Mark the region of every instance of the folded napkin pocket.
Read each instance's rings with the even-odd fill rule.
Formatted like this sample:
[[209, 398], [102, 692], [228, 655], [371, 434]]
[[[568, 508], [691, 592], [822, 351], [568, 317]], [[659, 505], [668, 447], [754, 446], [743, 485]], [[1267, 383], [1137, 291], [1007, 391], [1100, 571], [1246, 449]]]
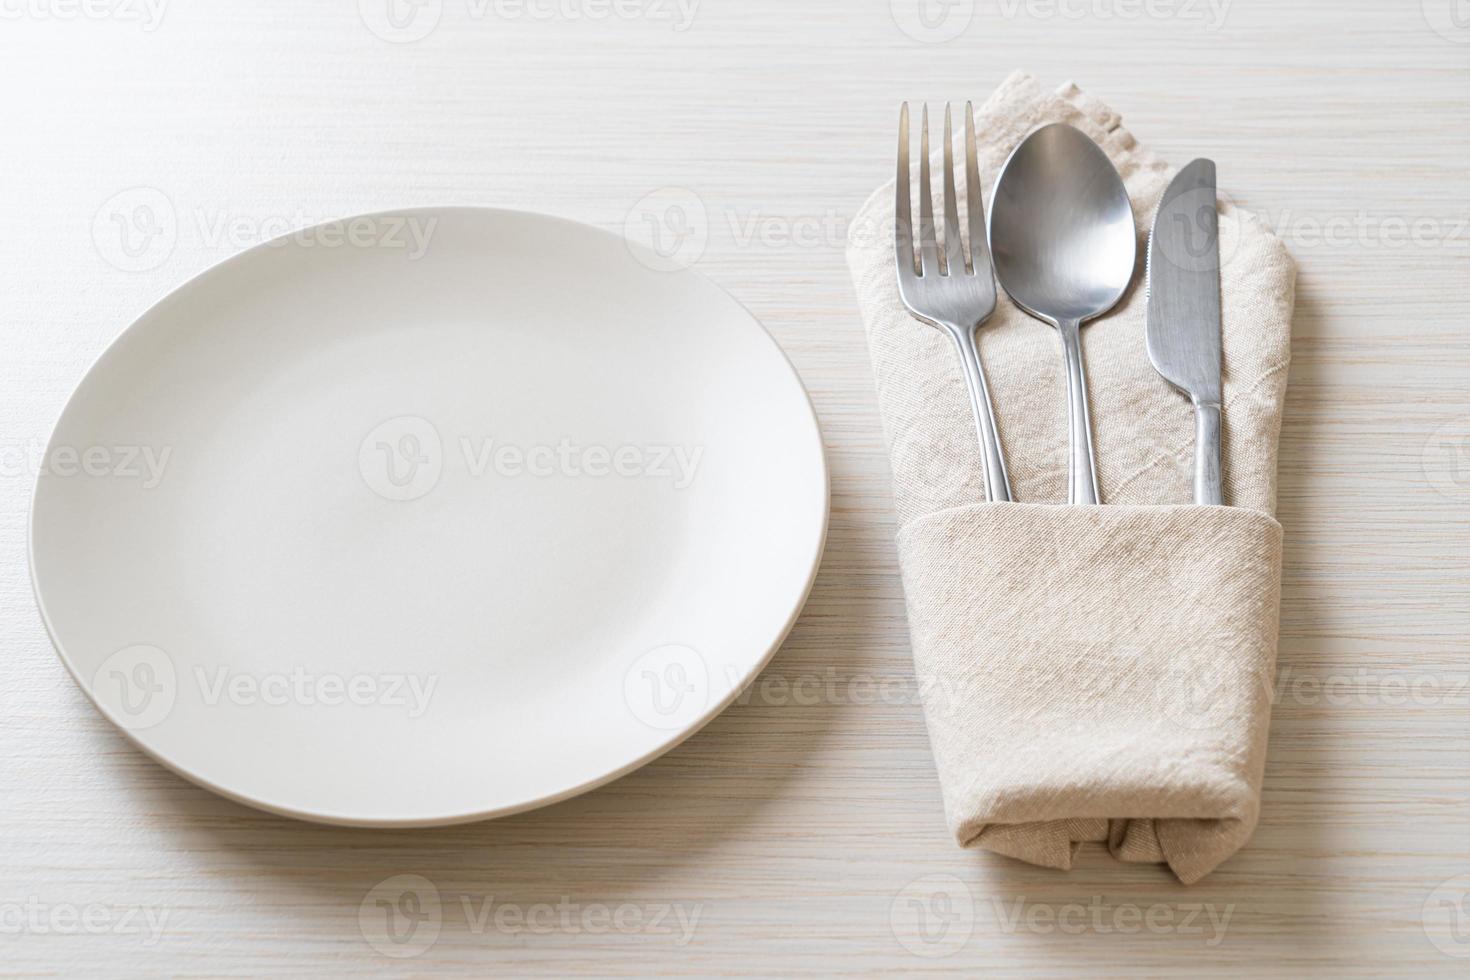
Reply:
[[[909, 314], [898, 295], [893, 254], [894, 186], [874, 192], [855, 222], [847, 254], [861, 310], [891, 464], [899, 553], [916, 669], [950, 827], [959, 843], [1065, 869], [1080, 842], [1104, 843], [1119, 860], [1166, 863], [1184, 882], [1198, 880], [1243, 845], [1257, 823], [1278, 627], [1282, 531], [1275, 519], [1277, 452], [1289, 362], [1296, 266], [1263, 220], [1223, 197], [1219, 207], [1225, 506], [1192, 506], [1194, 410], [1152, 367], [1145, 344], [1143, 283], [1082, 331], [1101, 506], [1067, 506], [1068, 428], [1061, 344], [1056, 332], [1002, 296], [976, 335], [1016, 503], [988, 503], [973, 411], [953, 342]], [[975, 114], [983, 193], [1015, 146], [1035, 127], [1061, 121], [1086, 131], [1117, 166], [1133, 205], [1140, 245], [1174, 169], [1136, 141], [1113, 110], [1069, 84], [1052, 93], [1017, 72]]]
[[1278, 625], [1281, 529], [1272, 517], [1246, 508], [1183, 506], [1068, 506], [982, 503], [931, 513], [904, 526], [898, 542], [916, 668], [949, 824], [957, 840], [1046, 866], [1067, 868], [1079, 842], [1105, 842], [1121, 860], [1166, 862], [1184, 882], [1199, 879], [1241, 846], [1255, 826], [1264, 760]]

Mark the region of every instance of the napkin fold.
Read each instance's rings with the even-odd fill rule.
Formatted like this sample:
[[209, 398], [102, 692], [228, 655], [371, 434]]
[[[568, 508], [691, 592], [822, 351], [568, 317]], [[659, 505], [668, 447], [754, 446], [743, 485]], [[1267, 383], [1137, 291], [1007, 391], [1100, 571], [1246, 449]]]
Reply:
[[1098, 142], [1120, 172], [1134, 206], [1140, 245], [1138, 280], [1116, 309], [1082, 330], [1102, 507], [1055, 506], [1066, 501], [1067, 431], [1062, 353], [1055, 333], [1005, 298], [977, 335], [1017, 504], [984, 504], [983, 468], [957, 353], [947, 335], [910, 317], [897, 295], [892, 241], [894, 185], [879, 188], [854, 221], [847, 254], [864, 319], [892, 466], [902, 571], [917, 673], [950, 828], [962, 846], [977, 846], [1044, 866], [1068, 868], [1081, 842], [1101, 842], [1120, 860], [1165, 863], [1186, 883], [1205, 876], [1246, 842], [1258, 817], [1279, 617], [1281, 529], [1274, 519], [1277, 443], [1289, 358], [1295, 267], [1283, 245], [1259, 219], [1220, 198], [1225, 508], [1192, 506], [1194, 410], [1151, 368], [1144, 341], [1143, 242], [1172, 168], [1136, 142], [1113, 111], [1070, 84], [1053, 93], [1018, 71], [976, 113], [984, 194], [1012, 149], [1035, 127], [1069, 122]]

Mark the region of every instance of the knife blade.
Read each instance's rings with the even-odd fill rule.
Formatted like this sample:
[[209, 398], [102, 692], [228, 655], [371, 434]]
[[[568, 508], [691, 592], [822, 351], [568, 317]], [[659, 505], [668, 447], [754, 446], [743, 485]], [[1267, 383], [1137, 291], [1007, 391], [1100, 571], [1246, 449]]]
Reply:
[[1190, 398], [1196, 410], [1195, 501], [1198, 505], [1223, 503], [1221, 444], [1222, 413], [1220, 270], [1215, 162], [1207, 159], [1195, 159], [1176, 175], [1162, 197], [1149, 237], [1146, 261], [1146, 340], [1149, 357], [1159, 375]]

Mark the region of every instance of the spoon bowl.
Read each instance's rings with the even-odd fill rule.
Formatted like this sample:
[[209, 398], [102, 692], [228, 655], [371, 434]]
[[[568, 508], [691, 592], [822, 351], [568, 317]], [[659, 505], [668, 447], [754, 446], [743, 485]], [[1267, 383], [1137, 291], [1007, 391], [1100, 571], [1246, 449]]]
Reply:
[[989, 212], [989, 236], [996, 276], [1011, 299], [1033, 316], [1053, 325], [1061, 335], [1067, 366], [1070, 443], [1069, 498], [1071, 503], [1098, 503], [1080, 340], [1080, 325], [1109, 311], [1127, 290], [1134, 272], [1137, 242], [1132, 208], [1121, 178], [1100, 147], [1080, 131], [1066, 124], [1052, 124], [1036, 130], [1014, 150], [997, 179]]

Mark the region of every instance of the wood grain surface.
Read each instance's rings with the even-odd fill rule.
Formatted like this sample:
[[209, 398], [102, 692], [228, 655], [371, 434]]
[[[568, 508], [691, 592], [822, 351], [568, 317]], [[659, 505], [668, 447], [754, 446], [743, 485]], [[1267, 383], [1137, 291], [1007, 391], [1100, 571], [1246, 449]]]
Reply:
[[[0, 637], [0, 975], [831, 975], [838, 974], [1467, 976], [1470, 964], [1470, 224], [1470, 10], [1455, 0], [992, 0], [913, 3], [770, 0], [431, 0], [389, 21], [385, 0], [0, 0]], [[260, 814], [194, 787], [145, 758], [96, 714], [56, 660], [33, 604], [27, 566], [27, 514], [41, 447], [66, 397], [103, 347], [152, 302], [209, 265], [262, 239], [330, 217], [407, 204], [474, 203], [544, 210], [621, 232], [682, 187], [698, 202], [699, 267], [746, 303], [792, 355], [822, 418], [833, 477], [831, 543], [810, 603], [784, 648], [748, 696], [673, 753], [604, 789], [544, 810], [491, 823], [410, 833], [331, 829]], [[842, 255], [848, 220], [889, 171], [898, 100], [980, 99], [1017, 66], [1054, 85], [1070, 78], [1120, 110], [1133, 133], [1172, 159], [1216, 158], [1225, 194], [1270, 218], [1301, 264], [1280, 472], [1280, 514], [1287, 540], [1280, 669], [1261, 826], [1247, 848], [1195, 888], [1089, 849], [1069, 875], [956, 849], [946, 830], [910, 666], [887, 472], [864, 343]], [[375, 933], [376, 903], [407, 876], [425, 902], [401, 944]], [[143, 203], [163, 222], [117, 234]]]

